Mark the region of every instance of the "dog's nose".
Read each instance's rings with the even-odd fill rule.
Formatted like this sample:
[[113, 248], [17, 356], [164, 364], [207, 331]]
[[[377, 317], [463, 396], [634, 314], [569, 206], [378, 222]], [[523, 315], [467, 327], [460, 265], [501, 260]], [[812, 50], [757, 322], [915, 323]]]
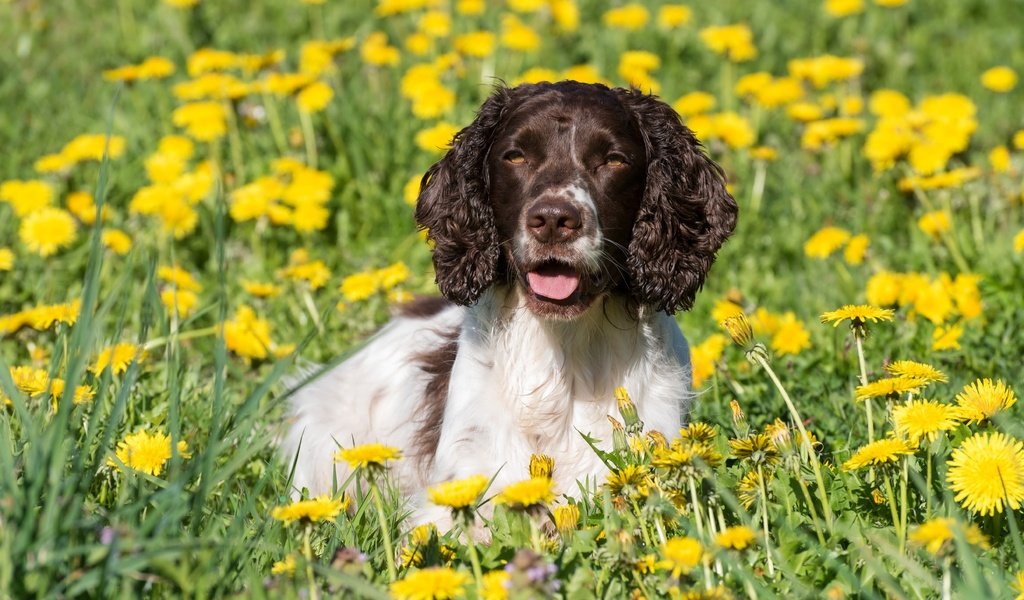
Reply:
[[532, 235], [541, 243], [564, 242], [574, 237], [581, 227], [582, 219], [579, 211], [570, 201], [559, 199], [546, 199], [536, 202], [529, 210], [526, 221], [527, 226]]

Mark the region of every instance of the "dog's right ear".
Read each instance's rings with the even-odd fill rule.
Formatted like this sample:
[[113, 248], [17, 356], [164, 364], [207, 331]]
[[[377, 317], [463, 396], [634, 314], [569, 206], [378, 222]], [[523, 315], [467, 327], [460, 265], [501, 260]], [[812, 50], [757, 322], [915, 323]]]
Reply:
[[486, 159], [493, 135], [509, 103], [510, 95], [508, 88], [498, 87], [482, 106], [474, 121], [455, 135], [451, 148], [443, 158], [429, 169], [422, 179], [415, 214], [419, 226], [427, 231], [428, 240], [433, 242], [433, 261], [436, 273], [436, 282], [442, 294], [455, 304], [472, 305], [497, 276], [500, 251], [493, 211], [489, 202]]

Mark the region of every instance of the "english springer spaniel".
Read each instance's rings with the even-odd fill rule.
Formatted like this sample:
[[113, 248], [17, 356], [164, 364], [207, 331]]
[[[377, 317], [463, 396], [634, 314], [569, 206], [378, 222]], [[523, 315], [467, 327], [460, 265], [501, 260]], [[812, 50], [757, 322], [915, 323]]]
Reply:
[[294, 487], [321, 494], [346, 477], [348, 468], [331, 460], [339, 446], [378, 442], [402, 448], [405, 457], [391, 471], [403, 493], [413, 499], [416, 522], [445, 519], [425, 501], [425, 489], [432, 484], [477, 474], [497, 476], [492, 490], [527, 476], [531, 452], [553, 456], [555, 484], [561, 493], [578, 494], [577, 480], [600, 478], [607, 470], [581, 434], [588, 434], [610, 448], [617, 385], [629, 391], [646, 426], [672, 437], [689, 409], [689, 348], [671, 313], [690, 308], [719, 249], [735, 227], [738, 207], [725, 188], [722, 173], [672, 109], [654, 97], [634, 91], [565, 81], [496, 88], [471, 124], [456, 135], [450, 151], [423, 176], [415, 217], [432, 242], [436, 282], [445, 299], [414, 303], [349, 359], [298, 390], [291, 399], [291, 422], [284, 448], [295, 461]]

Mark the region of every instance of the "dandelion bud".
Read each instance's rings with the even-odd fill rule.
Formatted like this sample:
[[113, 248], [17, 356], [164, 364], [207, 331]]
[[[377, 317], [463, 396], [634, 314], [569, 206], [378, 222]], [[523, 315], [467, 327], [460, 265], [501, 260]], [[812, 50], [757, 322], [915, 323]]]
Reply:
[[766, 347], [762, 343], [758, 342], [753, 345], [746, 353], [746, 357], [749, 362], [754, 365], [767, 364], [770, 360], [770, 356]]
[[752, 343], [753, 337], [753, 333], [751, 325], [745, 315], [742, 314], [726, 318], [721, 324], [726, 330], [735, 344], [742, 348], [746, 348]]
[[766, 427], [766, 432], [769, 436], [776, 447], [781, 453], [786, 454], [792, 451], [792, 436], [789, 428], [781, 419], [777, 418], [774, 422], [770, 424]]
[[529, 466], [529, 473], [532, 478], [542, 478], [551, 479], [554, 466], [554, 459], [548, 455], [542, 454], [531, 454]]
[[613, 447], [616, 452], [621, 452], [627, 450], [628, 444], [625, 430], [622, 423], [610, 415], [607, 416], [613, 430]]
[[743, 437], [748, 433], [749, 427], [745, 419], [745, 415], [736, 399], [730, 400], [730, 407], [732, 414], [733, 427], [738, 437]]
[[877, 505], [881, 505], [886, 503], [886, 499], [879, 489], [876, 488], [872, 490], [872, 498], [873, 502]]
[[580, 512], [578, 506], [573, 504], [556, 507], [553, 512], [553, 516], [556, 528], [563, 536], [575, 530], [580, 518]]
[[631, 399], [625, 388], [620, 386], [615, 389], [615, 395], [618, 408], [620, 414], [623, 418], [626, 427], [631, 430], [635, 428], [639, 422], [636, 406]]
[[663, 448], [668, 448], [668, 441], [664, 434], [656, 430], [652, 430], [647, 433], [647, 437], [654, 449]]

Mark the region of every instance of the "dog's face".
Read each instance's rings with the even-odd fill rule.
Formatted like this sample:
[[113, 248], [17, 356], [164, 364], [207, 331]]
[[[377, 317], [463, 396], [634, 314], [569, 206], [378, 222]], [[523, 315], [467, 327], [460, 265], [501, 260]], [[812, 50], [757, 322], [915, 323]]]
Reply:
[[483, 106], [475, 121], [456, 136], [451, 151], [425, 175], [415, 215], [435, 244], [434, 259], [438, 285], [447, 298], [461, 304], [472, 304], [490, 284], [501, 282], [521, 286], [529, 309], [545, 317], [569, 319], [579, 316], [601, 295], [618, 292], [661, 311], [690, 307], [719, 248], [735, 226], [737, 206], [725, 190], [719, 168], [703, 155], [697, 141], [669, 107], [653, 97], [625, 90], [571, 82], [499, 88]]
[[533, 96], [511, 109], [503, 125], [496, 131], [487, 158], [489, 198], [503, 255], [511, 278], [523, 288], [528, 308], [541, 315], [570, 319], [585, 311], [595, 298], [625, 283], [625, 260], [635, 220], [642, 201], [646, 182], [646, 153], [642, 135], [612, 92], [594, 93], [587, 87], [581, 93], [566, 95], [550, 93]]

